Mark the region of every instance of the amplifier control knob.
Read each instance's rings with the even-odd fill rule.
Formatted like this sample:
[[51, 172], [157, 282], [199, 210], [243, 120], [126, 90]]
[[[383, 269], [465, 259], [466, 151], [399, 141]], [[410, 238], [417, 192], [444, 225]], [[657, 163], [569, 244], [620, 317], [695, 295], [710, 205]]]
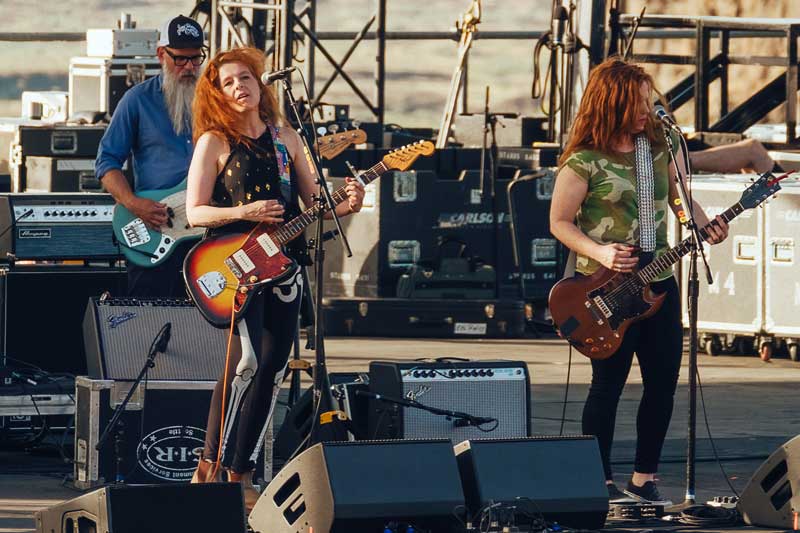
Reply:
[[486, 376], [486, 371], [483, 369], [482, 369], [477, 373], [482, 377]]
[[493, 370], [489, 369], [490, 370], [487, 370], [486, 374], [489, 376], [493, 376], [494, 374]]
[[462, 377], [464, 373], [463, 371], [459, 369], [456, 372], [457, 377]]
[[50, 212], [49, 211], [45, 211], [44, 214], [45, 218], [46, 217], [50, 216]]
[[66, 216], [66, 212], [64, 211], [62, 211], [58, 214], [60, 214], [60, 216]]
[[456, 372], [455, 371], [451, 369], [452, 370], [449, 370], [448, 375], [451, 379], [452, 378], [456, 376]]
[[415, 377], [415, 378], [419, 377], [419, 371], [414, 371], [413, 373], [413, 377]]

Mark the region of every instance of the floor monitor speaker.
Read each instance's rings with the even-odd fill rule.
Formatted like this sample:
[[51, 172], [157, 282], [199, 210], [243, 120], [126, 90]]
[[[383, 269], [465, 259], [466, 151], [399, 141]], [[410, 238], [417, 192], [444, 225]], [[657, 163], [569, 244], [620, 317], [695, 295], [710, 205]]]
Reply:
[[464, 507], [464, 496], [451, 441], [442, 440], [360, 441], [316, 444], [285, 465], [262, 494], [249, 518], [250, 527], [257, 533], [305, 533], [316, 532], [349, 533], [357, 531], [381, 531], [390, 523], [406, 524], [414, 528], [442, 532], [456, 531], [459, 524], [455, 514]]
[[753, 526], [770, 527], [790, 530], [798, 528], [797, 515], [800, 510], [800, 434], [774, 451], [764, 463], [756, 471], [741, 494], [739, 502], [739, 509], [746, 523]]
[[241, 484], [236, 483], [212, 483], [206, 484], [130, 485], [110, 485], [35, 513], [36, 533], [82, 533], [95, 532], [118, 533], [174, 533], [180, 531], [196, 533], [245, 533], [244, 512]]
[[484, 439], [469, 440], [456, 445], [455, 449], [468, 509], [474, 521], [490, 504], [511, 503], [529, 520], [531, 516], [543, 515], [545, 520], [573, 528], [588, 529], [602, 529], [608, 510], [608, 496], [599, 448], [595, 438], [586, 436], [564, 436], [560, 437], [537, 437], [517, 439]]

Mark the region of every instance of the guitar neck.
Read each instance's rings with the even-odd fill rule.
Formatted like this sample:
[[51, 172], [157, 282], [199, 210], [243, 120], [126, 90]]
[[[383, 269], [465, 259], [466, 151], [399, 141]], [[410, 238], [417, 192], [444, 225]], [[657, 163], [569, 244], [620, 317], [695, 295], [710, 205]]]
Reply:
[[[692, 237], [688, 237], [676, 246], [653, 261], [639, 271], [637, 275], [643, 283], [650, 283], [662, 272], [677, 262], [692, 250]], [[745, 210], [741, 203], [737, 203], [728, 209], [719, 216], [728, 223]], [[703, 241], [707, 240], [709, 236], [708, 231], [712, 223], [709, 223], [699, 230], [699, 235]]]
[[[327, 206], [315, 205], [305, 210], [304, 212], [282, 226], [270, 235], [276, 243], [285, 244], [292, 240], [305, 230], [305, 228], [318, 219], [331, 208]], [[378, 178], [389, 169], [385, 163], [381, 161], [364, 172], [359, 175], [360, 180], [365, 186]], [[347, 199], [346, 186], [342, 186], [331, 194], [334, 205], [335, 206]]]

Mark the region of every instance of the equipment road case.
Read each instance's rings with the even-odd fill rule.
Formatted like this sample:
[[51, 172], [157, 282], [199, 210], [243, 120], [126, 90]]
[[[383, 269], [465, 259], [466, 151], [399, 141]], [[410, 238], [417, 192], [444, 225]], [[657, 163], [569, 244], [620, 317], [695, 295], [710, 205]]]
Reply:
[[[123, 454], [120, 473], [126, 483], [163, 483], [188, 482], [191, 478], [204, 445], [207, 417], [215, 381], [154, 381], [142, 381], [120, 419], [124, 425], [121, 443]], [[115, 434], [111, 435], [100, 449], [95, 449], [99, 439], [113, 415], [115, 407], [122, 402], [130, 389], [132, 382], [93, 379], [80, 375], [76, 380], [75, 393], [75, 424], [74, 483], [77, 488], [86, 489], [114, 480], [117, 474], [115, 455]], [[265, 466], [264, 454], [272, 455], [273, 432], [271, 423], [265, 433], [263, 446], [256, 465], [256, 471], [268, 481], [271, 477], [271, 459]]]
[[70, 62], [69, 73], [69, 105], [70, 117], [77, 111], [98, 111], [112, 114], [125, 92], [133, 86], [160, 73], [160, 63], [156, 57], [121, 58], [73, 57]]
[[376, 298], [323, 298], [323, 306], [325, 333], [334, 336], [401, 337], [466, 338], [496, 337], [517, 338], [524, 336], [526, 323], [525, 302], [518, 300], [471, 300]]
[[765, 333], [775, 338], [780, 338], [785, 342], [790, 358], [795, 361], [800, 361], [798, 350], [798, 339], [800, 339], [800, 277], [796, 268], [800, 261], [797, 250], [800, 233], [797, 226], [800, 221], [800, 182], [785, 180], [781, 183], [782, 189], [765, 208], [764, 241], [765, 252], [764, 263], [764, 282], [765, 306], [764, 327]]
[[[747, 338], [760, 335], [763, 323], [763, 224], [764, 212], [760, 209], [750, 209], [744, 211], [730, 223], [729, 237], [722, 243], [712, 246], [704, 243], [704, 248], [714, 282], [711, 286], [706, 283], [702, 260], [698, 259], [699, 278], [698, 327], [705, 350], [711, 355], [721, 352], [727, 343], [721, 340], [724, 333], [731, 340], [741, 337]], [[750, 181], [744, 175], [713, 175], [694, 178], [692, 188], [693, 197], [700, 205], [710, 219], [737, 203]], [[682, 291], [683, 325], [688, 328], [687, 285], [690, 255], [683, 256], [680, 270]], [[683, 239], [689, 235], [685, 228], [681, 228]]]
[[25, 192], [27, 187], [25, 158], [32, 156], [43, 157], [63, 157], [92, 159], [96, 157], [99, 144], [106, 128], [104, 124], [90, 125], [55, 124], [40, 120], [4, 118], [0, 120], [0, 174], [7, 171], [11, 177], [11, 192]]

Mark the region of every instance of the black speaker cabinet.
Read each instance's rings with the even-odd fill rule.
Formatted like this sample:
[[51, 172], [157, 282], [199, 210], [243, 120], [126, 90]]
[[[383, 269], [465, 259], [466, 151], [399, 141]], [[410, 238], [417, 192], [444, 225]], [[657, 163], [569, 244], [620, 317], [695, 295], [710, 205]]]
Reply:
[[465, 503], [452, 446], [449, 440], [417, 440], [413, 441], [372, 441], [329, 443], [318, 444], [306, 450], [285, 466], [266, 488], [249, 517], [250, 526], [256, 533], [300, 533], [319, 532], [344, 533], [381, 531], [390, 521], [439, 532], [457, 531], [458, 522], [454, 514]]
[[527, 365], [520, 361], [491, 361], [387, 362], [375, 361], [369, 365], [370, 391], [390, 398], [401, 398], [418, 401], [426, 406], [466, 413], [478, 417], [497, 418], [497, 423], [479, 427], [458, 425], [454, 420], [419, 409], [399, 407], [395, 404], [378, 400], [370, 400], [368, 438], [397, 439], [432, 438], [449, 438], [454, 443], [473, 438], [518, 438], [530, 435], [530, 384]]
[[34, 365], [48, 372], [86, 375], [86, 361], [81, 330], [81, 320], [88, 298], [109, 291], [113, 294], [125, 294], [127, 279], [125, 268], [56, 266], [38, 265], [34, 266], [16, 266], [0, 270], [0, 306], [3, 352], [8, 364], [15, 365], [15, 360]]
[[533, 515], [542, 514], [547, 521], [555, 521], [570, 528], [601, 529], [604, 525], [608, 509], [608, 494], [598, 445], [595, 437], [579, 436], [537, 437], [521, 439], [493, 439], [465, 441], [455, 446], [456, 453], [468, 510], [473, 517], [477, 517], [485, 506], [492, 503], [509, 503]]
[[756, 471], [741, 494], [739, 502], [739, 509], [746, 523], [755, 526], [770, 527], [788, 530], [797, 529], [795, 514], [800, 512], [800, 434], [777, 449]]
[[209, 484], [175, 485], [110, 485], [35, 513], [36, 533], [86, 533], [93, 532], [116, 533], [170, 533], [181, 532], [204, 533], [236, 533], [245, 531], [244, 514], [241, 485], [232, 483], [213, 483]]
[[222, 374], [228, 331], [215, 328], [205, 321], [189, 300], [165, 299], [140, 299], [118, 298], [102, 300], [92, 297], [87, 305], [83, 324], [88, 373], [91, 378], [131, 381], [137, 377], [146, 359], [153, 339], [167, 321], [171, 323], [171, 336], [166, 352], [157, 356], [155, 368], [150, 369], [148, 378], [154, 380], [201, 381], [216, 381]]

